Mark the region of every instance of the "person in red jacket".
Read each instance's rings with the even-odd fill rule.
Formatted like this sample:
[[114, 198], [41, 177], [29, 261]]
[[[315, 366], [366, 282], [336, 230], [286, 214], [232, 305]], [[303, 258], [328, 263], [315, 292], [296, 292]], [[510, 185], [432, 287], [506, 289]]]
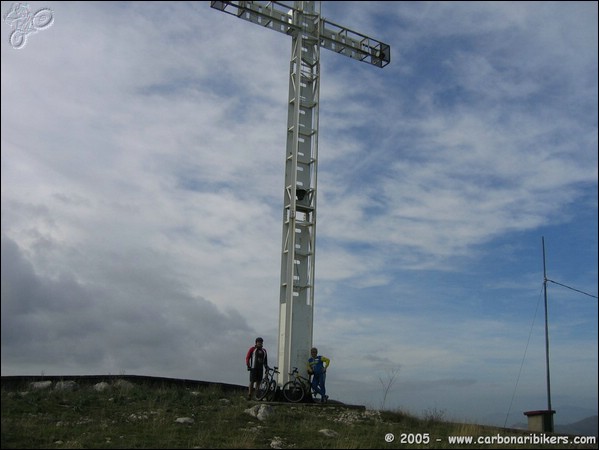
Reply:
[[250, 347], [246, 355], [246, 363], [247, 369], [250, 373], [250, 379], [248, 396], [248, 400], [252, 400], [254, 392], [258, 387], [263, 378], [264, 373], [264, 369], [268, 369], [267, 351], [263, 346], [263, 337], [257, 337], [254, 346]]

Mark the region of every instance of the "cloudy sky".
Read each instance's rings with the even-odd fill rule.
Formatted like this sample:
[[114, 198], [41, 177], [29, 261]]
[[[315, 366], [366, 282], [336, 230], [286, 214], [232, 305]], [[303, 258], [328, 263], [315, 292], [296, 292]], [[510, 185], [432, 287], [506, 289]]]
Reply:
[[[382, 69], [322, 49], [314, 342], [332, 361], [327, 384], [332, 399], [418, 414], [437, 412], [449, 419], [501, 424], [525, 422], [523, 411], [546, 408], [542, 237], [545, 241], [548, 279], [563, 284], [548, 283], [552, 407], [560, 424], [597, 414], [597, 334], [598, 135], [597, 2], [322, 2], [323, 17], [391, 45], [391, 64]], [[257, 335], [263, 336], [273, 365], [277, 356], [279, 287], [290, 38], [211, 8], [209, 2], [28, 2], [31, 13], [49, 7], [54, 23], [27, 36], [22, 47], [9, 39], [15, 27], [5, 18], [14, 3], [2, 2], [2, 170], [2, 375], [118, 374], [160, 376], [248, 384], [243, 357]]]

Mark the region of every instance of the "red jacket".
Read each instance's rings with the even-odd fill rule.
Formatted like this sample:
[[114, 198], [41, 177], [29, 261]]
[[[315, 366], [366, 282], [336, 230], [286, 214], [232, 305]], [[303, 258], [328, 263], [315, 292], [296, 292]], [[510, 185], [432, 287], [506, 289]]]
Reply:
[[[268, 367], [267, 357], [267, 353], [265, 348], [261, 348], [258, 352], [255, 352], [257, 349], [256, 345], [252, 347], [250, 347], [246, 355], [246, 365], [248, 369], [264, 367]], [[260, 352], [264, 354], [260, 357]]]

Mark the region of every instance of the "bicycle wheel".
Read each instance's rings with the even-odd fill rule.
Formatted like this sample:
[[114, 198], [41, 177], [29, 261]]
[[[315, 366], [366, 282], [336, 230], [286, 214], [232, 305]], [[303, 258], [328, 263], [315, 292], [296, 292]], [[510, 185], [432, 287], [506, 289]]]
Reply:
[[293, 380], [286, 383], [283, 387], [283, 395], [287, 401], [294, 403], [300, 402], [304, 397], [305, 393], [302, 384], [297, 381]]
[[277, 383], [275, 380], [271, 380], [269, 385], [269, 389], [266, 395], [266, 399], [269, 401], [272, 401], [275, 397], [276, 392], [277, 388]]
[[259, 385], [257, 390], [256, 393], [256, 398], [257, 400], [261, 400], [265, 398], [269, 391], [270, 384], [270, 380], [267, 378], [263, 378]]

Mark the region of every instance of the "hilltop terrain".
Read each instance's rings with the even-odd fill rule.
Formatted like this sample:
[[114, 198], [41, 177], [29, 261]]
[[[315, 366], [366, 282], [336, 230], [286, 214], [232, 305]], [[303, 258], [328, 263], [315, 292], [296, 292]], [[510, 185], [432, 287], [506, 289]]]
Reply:
[[[560, 439], [562, 444], [573, 436], [552, 435], [534, 435], [527, 431], [440, 421], [438, 417], [419, 418], [397, 411], [377, 411], [337, 402], [292, 404], [288, 403], [247, 401], [245, 387], [232, 385], [195, 382], [188, 380], [149, 379], [145, 377], [114, 377], [71, 380], [20, 381], [2, 378], [2, 448], [388, 448], [597, 448], [597, 443], [557, 445], [555, 439]], [[467, 438], [479, 440], [466, 446]], [[506, 445], [506, 439], [511, 439], [512, 445]]]

